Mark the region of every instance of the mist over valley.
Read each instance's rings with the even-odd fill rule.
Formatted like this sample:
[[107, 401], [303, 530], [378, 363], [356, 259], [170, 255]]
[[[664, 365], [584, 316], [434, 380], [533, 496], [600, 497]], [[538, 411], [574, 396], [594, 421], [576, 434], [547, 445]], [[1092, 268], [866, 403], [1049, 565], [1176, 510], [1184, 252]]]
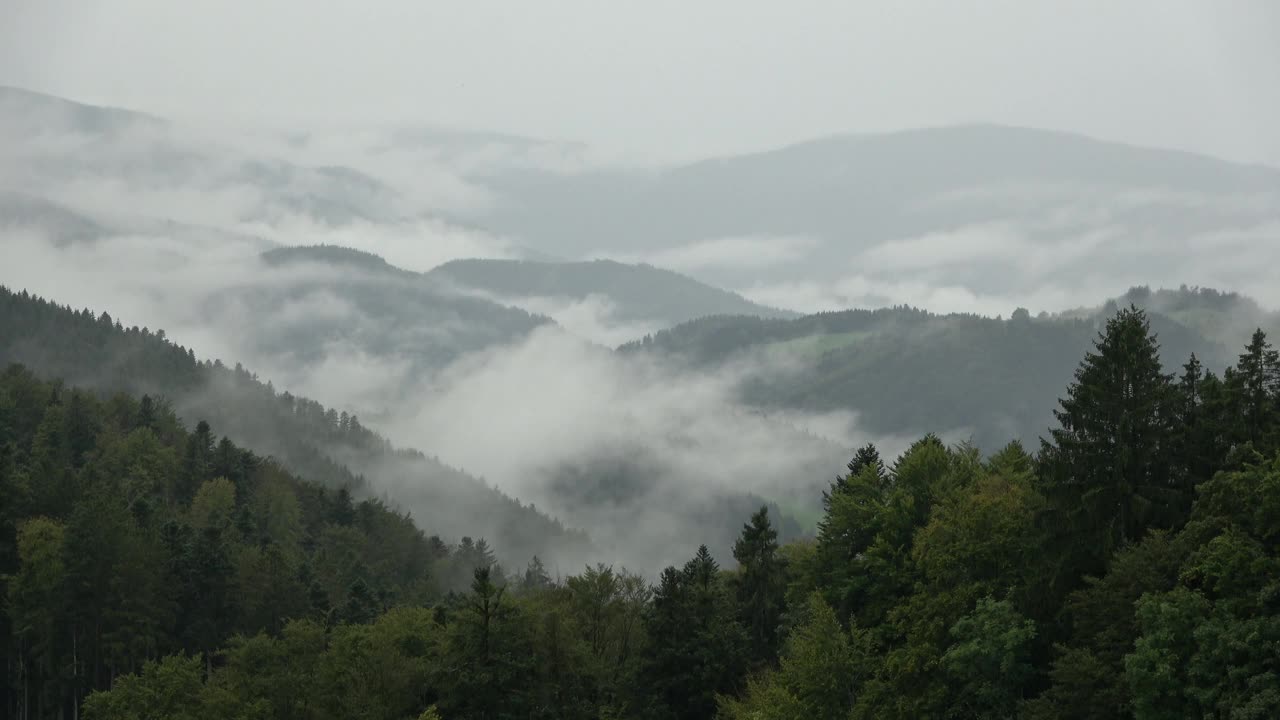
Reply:
[[1149, 2], [1068, 9], [1049, 3], [998, 3], [985, 11], [934, 5], [488, 3], [168, 4], [152, 0], [18, 3], [0, 21], [0, 720], [152, 718], [784, 720], [1280, 718], [1280, 350], [1280, 94], [1277, 10], [1259, 1], [1223, 8]]

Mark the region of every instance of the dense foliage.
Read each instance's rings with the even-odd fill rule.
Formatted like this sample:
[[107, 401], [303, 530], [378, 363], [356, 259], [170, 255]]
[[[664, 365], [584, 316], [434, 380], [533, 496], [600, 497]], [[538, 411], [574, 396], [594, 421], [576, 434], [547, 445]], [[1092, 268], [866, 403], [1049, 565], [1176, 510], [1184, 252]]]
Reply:
[[[502, 570], [486, 546], [438, 544], [376, 501], [352, 504], [345, 495], [297, 480], [267, 460], [215, 439], [206, 424], [185, 432], [171, 411], [148, 397], [99, 399], [13, 368], [0, 381], [0, 477], [8, 715], [55, 718], [83, 697], [84, 717], [283, 718], [959, 718], [1270, 718], [1280, 715], [1280, 359], [1259, 330], [1221, 376], [1191, 358], [1180, 373], [1166, 373], [1146, 314], [1132, 307], [1110, 317], [1059, 404], [1055, 425], [1033, 455], [1016, 441], [989, 455], [927, 435], [890, 463], [865, 446], [823, 496], [824, 515], [815, 539], [780, 544], [765, 509], [745, 522], [728, 570], [701, 546], [683, 566], [664, 569], [654, 581], [599, 565], [567, 578], [552, 578], [536, 559], [522, 573]], [[470, 586], [449, 593], [464, 572]]]
[[5, 585], [5, 709], [24, 717], [59, 716], [92, 690], [109, 688], [118, 677], [142, 670], [146, 661], [176, 652], [201, 654], [209, 660], [236, 633], [281, 632], [288, 618], [331, 624], [370, 620], [394, 604], [421, 604], [494, 559], [487, 545], [466, 540], [455, 549], [423, 534], [408, 517], [371, 498], [356, 502], [347, 488], [331, 489], [297, 479], [273, 461], [238, 447], [202, 421], [188, 433], [170, 408], [146, 395], [138, 401], [120, 394], [105, 399], [41, 379], [16, 364], [0, 374], [0, 575]]

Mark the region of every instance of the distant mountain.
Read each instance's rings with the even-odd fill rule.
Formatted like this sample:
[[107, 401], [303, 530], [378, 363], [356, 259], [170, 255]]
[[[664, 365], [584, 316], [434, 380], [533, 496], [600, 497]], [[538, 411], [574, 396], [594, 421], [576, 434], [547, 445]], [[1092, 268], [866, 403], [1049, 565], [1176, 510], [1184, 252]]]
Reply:
[[806, 234], [832, 239], [846, 252], [875, 240], [927, 232], [941, 225], [982, 221], [1011, 209], [1004, 200], [983, 206], [930, 206], [929, 200], [974, 190], [1072, 191], [1087, 187], [1163, 189], [1219, 195], [1244, 192], [1280, 192], [1280, 169], [1246, 166], [1184, 152], [1135, 147], [1060, 132], [991, 125], [974, 125], [914, 130], [884, 134], [829, 137], [765, 152], [713, 159], [657, 171], [601, 171], [570, 175], [515, 173], [489, 178], [492, 185], [510, 201], [483, 215], [491, 228], [581, 252], [601, 248], [628, 249], [670, 246], [713, 237]]
[[167, 127], [168, 123], [162, 119], [148, 114], [124, 109], [91, 105], [16, 87], [0, 86], [0, 121], [7, 130], [33, 134], [48, 134], [74, 133], [85, 135], [111, 135], [144, 128], [159, 130]]
[[99, 221], [48, 200], [18, 192], [0, 190], [0, 231], [35, 231], [49, 234], [54, 242], [60, 245], [90, 241], [109, 232]]
[[678, 273], [644, 264], [627, 264], [605, 260], [561, 263], [486, 259], [467, 259], [446, 263], [431, 271], [428, 276], [453, 283], [460, 287], [483, 292], [496, 298], [520, 298], [541, 297], [583, 300], [593, 296], [608, 299], [617, 321], [631, 323], [638, 322], [669, 326], [710, 315], [747, 315], [772, 318], [796, 317], [796, 313], [768, 307], [747, 300], [740, 295], [710, 286]]
[[649, 341], [626, 344], [621, 353], [649, 353], [708, 369], [751, 358], [763, 368], [741, 384], [742, 397], [750, 404], [764, 408], [817, 411], [856, 410], [865, 429], [875, 433], [909, 435], [933, 432], [971, 440], [990, 452], [1014, 437], [1033, 448], [1053, 422], [1051, 410], [1103, 323], [1119, 303], [1146, 306], [1159, 339], [1167, 372], [1176, 372], [1193, 352], [1215, 372], [1232, 363], [1258, 322], [1280, 333], [1276, 315], [1249, 315], [1250, 300], [1203, 290], [1157, 291], [1137, 289], [1096, 309], [1053, 316], [1016, 312], [1009, 320], [957, 314], [941, 315], [906, 307], [815, 314], [792, 320], [727, 317], [704, 318], [658, 333]]
[[348, 305], [354, 314], [324, 312], [300, 313], [284, 328], [278, 323], [245, 327], [255, 338], [255, 351], [302, 363], [320, 361], [328, 354], [333, 343], [345, 343], [371, 356], [400, 358], [412, 363], [421, 374], [441, 368], [466, 353], [521, 340], [536, 327], [550, 323], [551, 319], [477, 297], [466, 296], [434, 276], [400, 269], [374, 254], [337, 246], [308, 246], [271, 249], [262, 255], [263, 262], [275, 272], [231, 298], [210, 298], [209, 303], [231, 302], [253, 314], [265, 315], [284, 305], [325, 307], [325, 298], [333, 297]]
[[[55, 201], [83, 211], [128, 212], [184, 222], [207, 220], [215, 208], [234, 222], [271, 222], [287, 216], [305, 216], [324, 223], [401, 220], [414, 213], [401, 194], [381, 181], [352, 168], [329, 166], [310, 167], [226, 144], [224, 137], [215, 138], [139, 112], [89, 105], [16, 88], [0, 87], [0, 130], [7, 142], [0, 149], [0, 190], [9, 189]], [[111, 197], [151, 199], [147, 207], [112, 208]], [[186, 192], [201, 194], [204, 205], [180, 202]]]
[[[1106, 142], [1066, 133], [989, 124], [824, 138], [769, 151], [652, 170], [603, 169], [572, 174], [512, 170], [482, 178], [497, 200], [469, 215], [475, 222], [550, 252], [570, 257], [619, 255], [647, 259], [764, 302], [794, 309], [884, 306], [927, 298], [926, 288], [954, 291], [932, 303], [940, 309], [950, 297], [1051, 297], [1041, 309], [1052, 309], [1143, 283], [1234, 287], [1276, 303], [1269, 279], [1256, 263], [1259, 252], [1270, 262], [1280, 261], [1280, 169], [1233, 163], [1189, 153]], [[712, 256], [702, 251], [746, 238], [753, 242], [737, 251]], [[747, 258], [759, 248], [772, 253], [767, 261]]]

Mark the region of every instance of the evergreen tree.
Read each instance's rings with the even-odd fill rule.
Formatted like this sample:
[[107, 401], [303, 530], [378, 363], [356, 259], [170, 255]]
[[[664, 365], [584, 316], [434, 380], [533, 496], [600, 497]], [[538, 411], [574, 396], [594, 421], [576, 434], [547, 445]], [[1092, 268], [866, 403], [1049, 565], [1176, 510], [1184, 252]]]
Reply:
[[534, 673], [529, 630], [518, 608], [506, 597], [504, 589], [494, 584], [489, 567], [479, 567], [474, 570], [471, 592], [465, 599], [463, 610], [452, 627], [446, 649], [446, 666], [439, 669], [444, 674], [436, 680], [442, 688], [441, 711], [443, 716], [481, 720], [511, 719], [530, 717], [530, 702]]
[[363, 578], [357, 577], [348, 588], [346, 601], [337, 613], [336, 621], [352, 624], [365, 624], [374, 621], [382, 609], [376, 595], [369, 587]]
[[845, 488], [850, 479], [859, 476], [865, 468], [870, 468], [876, 477], [883, 481], [886, 477], [886, 470], [878, 451], [874, 444], [869, 443], [856, 451], [855, 456], [847, 463], [848, 475], [838, 476], [827, 494], [837, 492]]
[[1260, 452], [1266, 452], [1272, 439], [1270, 431], [1275, 425], [1280, 399], [1280, 351], [1273, 349], [1262, 329], [1257, 329], [1243, 352], [1240, 356], [1233, 377], [1233, 389], [1238, 396], [1244, 435], [1241, 440], [1253, 443]]
[[1054, 528], [1065, 545], [1058, 550], [1074, 557], [1067, 570], [1072, 577], [1099, 572], [1112, 551], [1138, 539], [1149, 527], [1170, 527], [1177, 521], [1189, 489], [1177, 485], [1178, 477], [1171, 472], [1177, 411], [1171, 376], [1162, 373], [1158, 352], [1159, 348], [1144, 311], [1131, 307], [1109, 319], [1092, 352], [1086, 355], [1055, 415], [1060, 425], [1041, 446], [1045, 486], [1053, 507]]
[[777, 657], [781, 619], [785, 611], [785, 597], [786, 585], [784, 568], [778, 553], [777, 533], [770, 523], [767, 506], [763, 506], [749, 520], [733, 548], [733, 555], [740, 565], [734, 584], [742, 622], [748, 633], [753, 657], [757, 663], [771, 664]]
[[535, 555], [528, 564], [521, 582], [521, 588], [526, 591], [530, 591], [541, 590], [552, 586], [552, 581], [546, 570], [544, 565], [540, 559]]
[[144, 428], [153, 428], [157, 420], [155, 404], [150, 395], [143, 395], [140, 402], [137, 423], [138, 426]]
[[188, 438], [183, 466], [182, 481], [178, 488], [178, 500], [188, 503], [194, 496], [198, 488], [206, 481], [212, 478], [214, 446], [211, 426], [202, 420], [197, 424], [195, 432]]
[[872, 468], [877, 476], [884, 477], [885, 473], [885, 468], [878, 451], [874, 444], [869, 443], [857, 451], [854, 457], [847, 465], [850, 475], [860, 474], [864, 468]]
[[661, 704], [658, 716], [684, 720], [710, 717], [716, 708], [716, 695], [736, 691], [744, 673], [747, 639], [720, 582], [718, 566], [704, 544], [680, 571], [671, 566], [662, 573], [646, 624], [650, 641], [641, 672], [656, 701]]

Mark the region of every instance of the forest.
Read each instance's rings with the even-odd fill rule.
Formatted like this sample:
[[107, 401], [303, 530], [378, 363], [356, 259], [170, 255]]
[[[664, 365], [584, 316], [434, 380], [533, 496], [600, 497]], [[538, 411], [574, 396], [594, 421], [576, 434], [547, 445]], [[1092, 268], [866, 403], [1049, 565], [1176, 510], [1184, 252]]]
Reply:
[[1157, 337], [1144, 311], [1129, 306], [1110, 317], [1076, 371], [1038, 448], [1014, 442], [991, 454], [926, 435], [895, 459], [863, 446], [822, 496], [824, 512], [813, 537], [781, 543], [765, 508], [744, 519], [730, 559], [691, 544], [687, 563], [648, 576], [597, 564], [560, 578], [537, 556], [522, 567], [496, 563], [495, 549], [476, 535], [450, 544], [354, 484], [307, 481], [274, 459], [245, 450], [201, 418], [191, 428], [161, 396], [86, 390], [13, 364], [0, 375], [0, 565], [4, 716], [18, 718], [619, 718], [656, 719], [945, 718], [1274, 718], [1280, 712], [1280, 357], [1259, 329], [1224, 373], [1208, 372], [1193, 355], [1177, 373], [1165, 373]]

